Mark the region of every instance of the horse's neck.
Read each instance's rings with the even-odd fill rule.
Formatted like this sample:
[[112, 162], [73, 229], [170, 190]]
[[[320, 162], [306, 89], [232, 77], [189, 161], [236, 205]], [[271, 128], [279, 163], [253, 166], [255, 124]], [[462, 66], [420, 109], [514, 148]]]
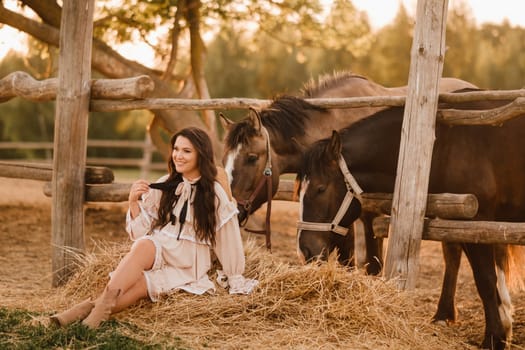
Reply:
[[[348, 126], [364, 118], [380, 111], [388, 107], [361, 107], [357, 108], [335, 109], [329, 109], [330, 115], [319, 113], [315, 113], [310, 116], [309, 124], [304, 129], [311, 131], [301, 142], [306, 145], [331, 135], [332, 130], [337, 130]], [[336, 89], [334, 88], [318, 93], [315, 98], [341, 98], [354, 97], [377, 96], [399, 96], [406, 95], [407, 87], [403, 86], [390, 88], [385, 87], [372, 81], [356, 77]]]
[[302, 153], [298, 152], [294, 152], [292, 153], [284, 154], [278, 157], [278, 167], [279, 174], [290, 173], [297, 173], [300, 167], [302, 158]]

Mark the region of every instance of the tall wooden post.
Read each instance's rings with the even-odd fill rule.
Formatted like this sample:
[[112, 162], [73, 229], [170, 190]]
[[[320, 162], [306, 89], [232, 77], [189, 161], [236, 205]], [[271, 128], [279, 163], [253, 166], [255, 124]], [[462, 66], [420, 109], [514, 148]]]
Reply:
[[64, 283], [74, 271], [74, 253], [84, 250], [84, 178], [86, 159], [88, 116], [90, 92], [92, 40], [94, 0], [64, 0], [63, 5], [60, 30], [58, 88], [56, 102], [52, 188], [52, 253], [53, 287]]
[[432, 153], [435, 137], [435, 126], [439, 87], [439, 79], [442, 73], [445, 50], [446, 17], [448, 4], [448, 0], [418, 0], [414, 38], [412, 46], [407, 98], [404, 115], [396, 180], [392, 206], [390, 231], [384, 274], [386, 278], [397, 278], [399, 289], [414, 289], [419, 268], [419, 254], [427, 196]]

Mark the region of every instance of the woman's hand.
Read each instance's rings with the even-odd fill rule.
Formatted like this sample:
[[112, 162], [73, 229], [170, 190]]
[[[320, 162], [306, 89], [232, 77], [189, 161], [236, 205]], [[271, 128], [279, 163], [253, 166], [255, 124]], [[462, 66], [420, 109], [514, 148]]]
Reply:
[[130, 214], [133, 219], [137, 217], [140, 213], [140, 209], [138, 201], [143, 194], [149, 191], [149, 183], [145, 180], [140, 179], [134, 182], [131, 186], [129, 197], [128, 196]]
[[141, 179], [136, 181], [131, 185], [131, 187], [128, 199], [129, 202], [135, 202], [139, 200], [142, 195], [143, 194], [149, 191], [149, 184], [150, 183], [145, 180]]

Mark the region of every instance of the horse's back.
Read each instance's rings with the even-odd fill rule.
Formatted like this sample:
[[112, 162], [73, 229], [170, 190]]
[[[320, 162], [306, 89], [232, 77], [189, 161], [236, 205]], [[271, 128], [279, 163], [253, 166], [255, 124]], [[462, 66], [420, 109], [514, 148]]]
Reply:
[[467, 81], [456, 78], [446, 77], [444, 77], [440, 79], [439, 93], [440, 92], [451, 92], [460, 90], [468, 88], [469, 89], [477, 89], [479, 88], [475, 85]]
[[479, 217], [488, 220], [511, 221], [525, 221], [525, 153], [523, 149], [525, 145], [525, 116], [521, 116], [508, 121], [501, 126], [448, 126], [438, 124], [436, 132], [436, 142], [433, 156], [430, 189], [434, 191], [473, 193], [478, 197], [479, 205]]

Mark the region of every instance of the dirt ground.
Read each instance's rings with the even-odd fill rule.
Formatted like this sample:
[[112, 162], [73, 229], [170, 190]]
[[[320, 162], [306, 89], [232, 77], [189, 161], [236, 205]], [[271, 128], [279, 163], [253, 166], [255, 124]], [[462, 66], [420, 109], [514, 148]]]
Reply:
[[[28, 305], [36, 311], [46, 310], [45, 298], [53, 293], [51, 286], [51, 200], [43, 195], [43, 183], [36, 181], [0, 178], [0, 230], [3, 244], [0, 245], [0, 305], [4, 307], [28, 309]], [[460, 316], [459, 322], [452, 326], [452, 333], [470, 344], [477, 344], [481, 341], [484, 325], [481, 303], [475, 288], [468, 263], [463, 259], [457, 293], [457, 304]], [[126, 203], [99, 204], [86, 204], [85, 229], [87, 250], [92, 249], [95, 241], [123, 241], [128, 239], [124, 229]], [[420, 259], [420, 272], [418, 279], [417, 288], [428, 307], [429, 321], [434, 312], [440, 290], [443, 265], [440, 244], [436, 242], [424, 241], [421, 246]], [[297, 204], [288, 202], [274, 202], [272, 208], [272, 253], [287, 262], [298, 263], [295, 251], [295, 224], [297, 216]], [[513, 293], [513, 303], [515, 307], [513, 349], [525, 349], [525, 291]], [[260, 236], [256, 239], [264, 246], [264, 237]]]

